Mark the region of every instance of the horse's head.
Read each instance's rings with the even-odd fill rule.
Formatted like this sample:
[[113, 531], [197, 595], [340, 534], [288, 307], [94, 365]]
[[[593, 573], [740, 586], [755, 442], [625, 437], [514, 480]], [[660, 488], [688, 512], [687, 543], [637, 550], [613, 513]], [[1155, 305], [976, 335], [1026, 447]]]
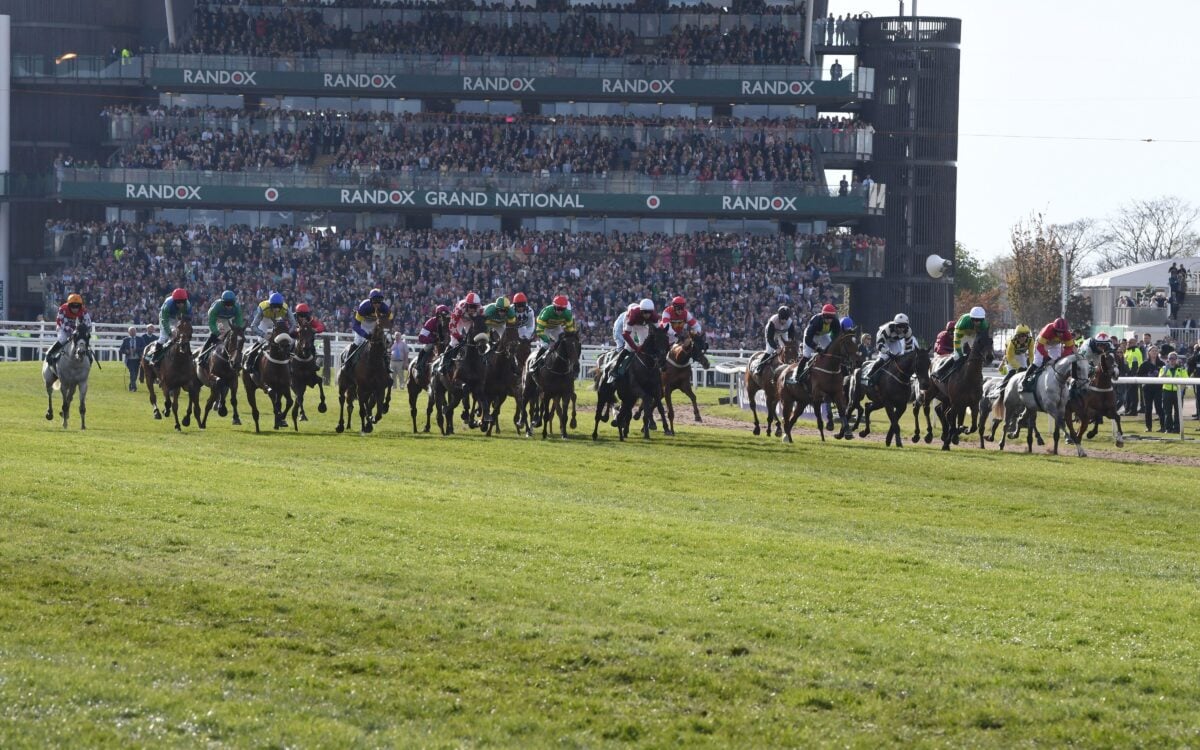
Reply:
[[649, 328], [649, 334], [646, 342], [643, 346], [643, 351], [653, 358], [655, 366], [661, 368], [665, 363], [670, 348], [666, 326], [652, 325]]
[[828, 346], [828, 354], [838, 359], [842, 365], [851, 370], [861, 365], [862, 358], [857, 341], [857, 337], [850, 333], [842, 333]]
[[71, 355], [76, 359], [81, 360], [88, 356], [90, 351], [90, 341], [91, 331], [87, 326], [81, 324], [75, 331], [72, 337], [72, 348]]
[[315, 353], [315, 332], [312, 325], [311, 319], [306, 318], [298, 320], [295, 338], [295, 351], [298, 356], [303, 357], [307, 357]]
[[181, 319], [178, 323], [176, 327], [175, 337], [178, 343], [185, 346], [190, 345], [193, 329], [191, 322], [186, 319]]
[[269, 342], [269, 349], [273, 357], [280, 359], [290, 356], [295, 344], [293, 337], [285, 330], [281, 332], [274, 332]]
[[579, 361], [581, 354], [581, 343], [577, 332], [563, 332], [553, 343], [548, 354], [572, 367]]
[[968, 353], [968, 359], [972, 359], [981, 360], [984, 366], [989, 365], [994, 361], [995, 357], [993, 339], [989, 330], [979, 332]]
[[519, 337], [516, 325], [505, 325], [499, 336], [498, 347], [503, 353], [508, 354], [514, 353], [519, 342]]
[[785, 364], [792, 364], [798, 361], [800, 348], [800, 339], [791, 339], [786, 341], [782, 349], [779, 359], [780, 363]]
[[1093, 376], [1096, 385], [1106, 387], [1118, 378], [1115, 356], [1111, 351], [1103, 351], [1100, 356], [1100, 364]]
[[904, 356], [911, 356], [912, 360], [911, 363], [912, 369], [911, 374], [916, 376], [918, 383], [923, 390], [929, 388], [929, 374], [931, 366], [931, 361], [930, 350], [926, 348], [917, 347]]

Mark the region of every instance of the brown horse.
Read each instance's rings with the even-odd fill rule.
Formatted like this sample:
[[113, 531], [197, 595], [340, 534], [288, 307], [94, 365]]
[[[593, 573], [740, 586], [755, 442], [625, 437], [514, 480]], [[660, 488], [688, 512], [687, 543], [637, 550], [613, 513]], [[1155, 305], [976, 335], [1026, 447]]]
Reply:
[[857, 337], [848, 333], [843, 333], [833, 340], [825, 351], [811, 358], [807, 366], [807, 373], [802, 375], [797, 364], [792, 364], [780, 369], [776, 375], [776, 391], [781, 407], [785, 442], [792, 442], [791, 432], [794, 424], [807, 405], [813, 406], [821, 441], [825, 440], [826, 424], [820, 413], [821, 405], [828, 402], [836, 405], [840, 427], [834, 439], [850, 439], [854, 436], [847, 417], [848, 405], [846, 389], [846, 376], [861, 364], [861, 356], [858, 349]]
[[304, 405], [304, 398], [307, 390], [314, 386], [318, 388], [319, 396], [318, 412], [325, 413], [327, 408], [322, 379], [320, 372], [321, 363], [318, 358], [315, 344], [316, 336], [311, 319], [302, 319], [297, 322], [294, 350], [291, 355], [290, 362], [291, 387], [294, 394], [294, 401], [292, 409], [292, 423], [297, 425], [297, 415], [300, 421], [307, 421]]
[[[174, 415], [176, 431], [181, 430], [179, 412], [179, 396], [181, 390], [187, 390], [189, 398], [187, 408], [182, 421], [182, 426], [189, 426], [193, 411], [199, 421], [200, 413], [191, 346], [192, 328], [191, 322], [185, 319], [179, 322], [171, 339], [165, 345], [163, 358], [156, 364], [152, 362], [155, 344], [148, 345], [142, 356], [142, 378], [146, 384], [155, 419], [160, 419], [165, 415]], [[164, 410], [160, 412], [154, 387], [155, 383], [159, 384], [164, 393]]]
[[475, 417], [474, 406], [481, 400], [484, 375], [484, 356], [491, 341], [484, 320], [480, 317], [472, 321], [471, 328], [457, 350], [453, 360], [449, 365], [445, 365], [445, 358], [449, 352], [443, 354], [434, 369], [432, 394], [436, 401], [439, 427], [443, 435], [454, 434], [454, 411], [461, 403], [463, 407], [462, 418], [471, 430], [480, 426]]
[[204, 360], [196, 363], [196, 375], [201, 385], [210, 388], [210, 394], [198, 424], [201, 429], [205, 428], [211, 410], [216, 406], [219, 416], [224, 417], [230, 412], [225, 403], [227, 397], [232, 410], [232, 425], [241, 425], [237, 402], [238, 377], [242, 362], [245, 337], [243, 329], [230, 327], [221, 335], [216, 344]]
[[438, 342], [430, 353], [416, 357], [408, 366], [408, 377], [406, 385], [409, 401], [414, 433], [418, 432], [417, 423], [418, 411], [417, 402], [421, 392], [427, 392], [426, 419], [423, 432], [430, 433], [431, 421], [431, 415], [436, 405], [436, 401], [431, 391], [432, 375], [432, 361], [443, 353], [445, 349], [445, 342]]
[[[942, 426], [942, 450], [949, 450], [951, 443], [958, 443], [961, 434], [973, 434], [980, 420], [977, 411], [983, 395], [983, 367], [994, 361], [993, 341], [990, 332], [978, 332], [975, 342], [970, 345], [964, 364], [942, 380], [937, 378], [931, 379], [932, 393], [939, 401], [936, 411]], [[971, 423], [967, 430], [962, 427], [967, 409], [971, 410]]]
[[248, 361], [243, 368], [242, 377], [246, 397], [252, 411], [256, 432], [260, 431], [260, 414], [256, 400], [256, 391], [260, 389], [267, 395], [272, 406], [274, 421], [274, 429], [284, 429], [288, 426], [287, 415], [293, 406], [290, 360], [295, 341], [287, 332], [286, 322], [280, 321], [273, 330], [268, 341], [252, 364]]
[[[535, 419], [542, 428], [544, 440], [548, 437], [554, 415], [559, 417], [561, 438], [567, 439], [567, 407], [575, 400], [575, 377], [582, 349], [578, 334], [574, 332], [563, 332], [550, 346], [536, 371], [529, 370], [537, 353], [531, 353], [527, 359], [520, 379], [521, 383], [517, 409], [523, 420], [517, 430], [527, 436], [532, 436], [532, 423]], [[576, 420], [573, 413], [569, 424], [575, 428]]]
[[798, 361], [800, 340], [794, 339], [786, 342], [780, 352], [777, 360], [760, 376], [758, 372], [759, 366], [767, 355], [766, 351], [758, 351], [751, 355], [744, 374], [746, 395], [749, 402], [754, 420], [753, 435], [759, 435], [761, 431], [757, 412], [756, 395], [761, 389], [766, 397], [766, 434], [769, 438], [772, 434], [772, 423], [775, 427], [775, 436], [782, 435], [782, 425], [776, 412], [778, 397], [776, 390], [776, 376], [781, 369]]
[[1115, 446], [1123, 447], [1124, 439], [1116, 397], [1114, 383], [1118, 377], [1114, 354], [1106, 351], [1101, 353], [1099, 364], [1090, 375], [1086, 390], [1081, 401], [1068, 400], [1067, 421], [1077, 416], [1080, 421], [1078, 434], [1082, 438], [1090, 422], [1093, 428], [1085, 435], [1089, 439], [1093, 439], [1096, 435], [1103, 418], [1107, 417], [1115, 423]]
[[711, 366], [705, 353], [708, 347], [704, 334], [689, 335], [685, 329], [678, 341], [670, 348], [662, 375], [662, 388], [666, 404], [666, 417], [664, 425], [664, 434], [674, 435], [674, 410], [671, 396], [673, 391], [680, 390], [690, 398], [695, 422], [702, 422], [696, 396], [692, 388], [692, 362], [699, 363], [705, 370]]
[[[900, 421], [908, 407], [912, 392], [912, 380], [914, 376], [921, 387], [928, 385], [930, 361], [928, 349], [918, 347], [908, 352], [892, 357], [882, 364], [870, 385], [863, 378], [861, 369], [856, 371], [851, 381], [848, 399], [855, 413], [855, 429], [861, 419], [865, 419], [865, 426], [858, 436], [866, 438], [871, 432], [870, 414], [877, 409], [884, 409], [889, 419], [889, 428], [885, 438], [885, 445], [890, 446], [894, 438], [896, 447], [903, 447]], [[865, 409], [859, 404], [864, 394], [868, 400]]]
[[598, 428], [604, 408], [619, 401], [619, 409], [612, 419], [612, 425], [618, 429], [619, 439], [623, 441], [628, 437], [636, 406], [641, 403], [642, 433], [644, 439], [649, 439], [652, 414], [656, 408], [661, 410], [662, 371], [669, 349], [665, 329], [661, 327], [652, 325], [649, 329], [649, 334], [639, 350], [629, 352], [629, 366], [615, 376], [613, 384], [598, 392], [592, 440], [598, 440]]
[[499, 432], [499, 413], [504, 402], [514, 391], [519, 378], [518, 361], [515, 354], [518, 342], [517, 327], [509, 325], [505, 327], [499, 338], [484, 355], [484, 376], [478, 404], [481, 418], [481, 430], [491, 437], [493, 430]]
[[[379, 410], [392, 383], [390, 371], [390, 344], [385, 328], [378, 323], [368, 338], [357, 351], [353, 362], [343, 364], [338, 373], [339, 403], [339, 421], [335, 432], [342, 433], [352, 416], [355, 400], [359, 403], [360, 434], [370, 434], [373, 430], [373, 424], [379, 421], [381, 417]], [[371, 413], [373, 407], [377, 409], [376, 415]]]

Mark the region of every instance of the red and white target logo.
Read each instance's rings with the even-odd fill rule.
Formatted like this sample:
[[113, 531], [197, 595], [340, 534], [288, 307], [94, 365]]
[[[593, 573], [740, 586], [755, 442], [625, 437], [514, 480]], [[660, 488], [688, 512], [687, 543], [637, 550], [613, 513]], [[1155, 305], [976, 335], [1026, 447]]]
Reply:
[[784, 200], [779, 197], [774, 197], [771, 201], [771, 208], [775, 210], [782, 210], [785, 204]]
[[274, 202], [278, 199], [279, 195], [279, 191], [275, 188], [271, 187], [266, 189], [264, 193], [265, 199], [269, 202]]
[[655, 195], [650, 195], [652, 196], [647, 197], [646, 202], [647, 207], [653, 210], [657, 209], [661, 206], [661, 201], [659, 197]]
[[235, 71], [230, 74], [230, 82], [236, 85], [243, 85], [246, 81], [246, 77], [244, 73], [240, 71]]
[[174, 190], [176, 199], [185, 200], [190, 197], [190, 192], [188, 187], [184, 186], [177, 186]]

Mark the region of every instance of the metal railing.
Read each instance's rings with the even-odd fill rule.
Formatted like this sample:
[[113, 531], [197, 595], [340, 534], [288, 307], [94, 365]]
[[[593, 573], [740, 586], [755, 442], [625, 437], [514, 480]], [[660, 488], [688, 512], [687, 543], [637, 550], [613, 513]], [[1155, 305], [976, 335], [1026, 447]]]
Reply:
[[12, 57], [11, 74], [13, 78], [46, 78], [75, 80], [80, 79], [126, 80], [136, 82], [143, 80], [144, 74], [142, 58], [137, 57], [114, 60], [110, 57], [100, 56], [78, 56], [63, 60], [50, 55], [26, 54], [17, 54]]
[[[317, 57], [288, 56], [265, 57], [188, 54], [159, 54], [146, 56], [147, 71], [154, 68], [248, 71], [391, 74], [409, 76], [529, 76], [540, 77], [681, 79], [730, 80], [734, 79], [808, 81], [834, 80], [828, 71], [809, 65], [719, 65], [651, 64], [628, 62], [621, 58], [515, 57], [494, 56], [478, 57], [458, 55], [369, 55], [324, 51]], [[853, 89], [853, 75], [846, 75]]]
[[576, 174], [553, 174], [547, 175], [424, 171], [414, 172], [313, 173], [304, 171], [224, 172], [138, 169], [134, 168], [62, 168], [56, 176], [60, 183], [120, 183], [196, 185], [215, 187], [267, 187], [410, 189], [437, 191], [473, 190], [553, 193], [570, 192], [645, 193], [687, 195], [737, 195], [834, 198], [856, 206], [865, 202], [866, 194], [860, 187], [840, 196], [838, 187], [810, 183], [774, 182], [740, 182], [735, 185], [726, 180], [701, 181], [691, 177], [652, 177], [638, 174], [620, 173], [603, 176]]

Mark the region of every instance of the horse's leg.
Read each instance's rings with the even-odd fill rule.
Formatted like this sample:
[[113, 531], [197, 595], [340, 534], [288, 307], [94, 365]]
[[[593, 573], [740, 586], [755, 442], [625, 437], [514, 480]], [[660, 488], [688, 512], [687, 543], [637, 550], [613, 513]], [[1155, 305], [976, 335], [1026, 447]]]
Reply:
[[53, 389], [51, 381], [45, 384], [48, 400], [48, 407], [45, 416], [47, 421], [53, 421]]
[[251, 409], [251, 413], [255, 424], [256, 433], [260, 432], [260, 427], [259, 418], [260, 414], [257, 405], [256, 392], [256, 388], [249, 373], [244, 373], [243, 378], [243, 384], [245, 391], [246, 399]]
[[1082, 427], [1079, 432], [1075, 433], [1070, 420], [1064, 420], [1066, 429], [1068, 436], [1074, 443], [1076, 448], [1077, 456], [1081, 458], [1087, 456], [1086, 452], [1082, 444], [1083, 438]]
[[574, 384], [572, 384], [572, 390], [570, 396], [570, 429], [577, 429], [577, 395], [574, 391]]
[[147, 387], [148, 397], [152, 407], [154, 419], [161, 420], [163, 416], [157, 404], [157, 396], [155, 388], [155, 382], [156, 378], [152, 374], [147, 372], [145, 375], [145, 383]]
[[598, 427], [601, 421], [600, 414], [601, 404], [598, 403], [596, 410], [594, 413], [594, 423], [592, 437], [593, 441], [598, 440]]
[[952, 426], [956, 424], [952, 407], [940, 403], [936, 409], [942, 430], [942, 450], [949, 451], [950, 449]]
[[871, 414], [880, 407], [868, 397], [865, 406], [859, 406], [857, 417], [863, 424], [863, 429], [858, 432], [859, 438], [867, 438], [871, 433]]
[[[673, 428], [674, 414], [672, 396], [672, 388], [667, 388], [665, 395], [666, 411], [662, 418], [664, 429], [664, 434], [668, 435], [673, 434]], [[661, 413], [662, 407], [661, 400], [659, 406]]]
[[62, 429], [67, 429], [71, 404], [73, 397], [74, 386], [70, 386], [64, 384], [61, 391], [62, 397], [62, 408], [61, 412], [62, 420]]
[[[674, 435], [673, 424], [673, 413], [669, 421], [664, 408], [663, 398], [661, 396], [653, 398], [652, 406], [656, 408], [658, 412], [660, 420], [663, 426], [663, 435]], [[653, 416], [650, 420], [653, 421]]]
[[[747, 394], [751, 409], [754, 423], [753, 432], [754, 435], [759, 435], [761, 431], [759, 419], [757, 413], [756, 402], [757, 388], [751, 389], [748, 385], [747, 390]], [[768, 423], [769, 425], [770, 415], [768, 412]], [[769, 437], [769, 429], [768, 434]]]
[[320, 376], [315, 376], [316, 385], [319, 393], [318, 413], [324, 413], [327, 411], [326, 399], [323, 387], [323, 382]]
[[168, 388], [164, 387], [164, 391], [166, 404], [175, 422], [175, 429], [181, 432], [181, 427], [179, 413], [179, 395], [180, 387], [177, 386]]

